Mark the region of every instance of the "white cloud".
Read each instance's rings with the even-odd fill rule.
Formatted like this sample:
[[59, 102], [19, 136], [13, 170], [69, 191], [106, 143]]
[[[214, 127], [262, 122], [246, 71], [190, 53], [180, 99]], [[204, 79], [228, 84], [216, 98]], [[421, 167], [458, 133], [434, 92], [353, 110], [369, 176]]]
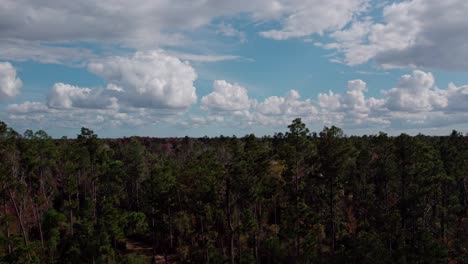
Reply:
[[217, 33], [227, 37], [233, 37], [238, 38], [241, 43], [245, 43], [247, 40], [245, 33], [233, 27], [233, 25], [229, 24], [221, 23], [218, 27], [216, 31]]
[[48, 63], [61, 64], [73, 66], [82, 66], [84, 62], [97, 56], [91, 51], [82, 47], [53, 45], [49, 45], [35, 41], [16, 40], [4, 39], [3, 40], [0, 35], [0, 58], [12, 61], [26, 61], [30, 60], [42, 63]]
[[112, 57], [92, 62], [89, 66], [89, 70], [105, 79], [108, 83], [106, 88], [90, 88], [61, 83], [54, 84], [48, 94], [46, 103], [27, 101], [21, 104], [12, 104], [7, 107], [7, 115], [6, 120], [16, 123], [35, 123], [43, 126], [76, 127], [87, 125], [103, 127], [109, 127], [127, 125], [131, 126], [152, 124], [160, 122], [170, 123], [179, 118], [182, 113], [192, 104], [196, 102], [195, 88], [192, 84], [196, 78], [196, 72], [188, 63], [158, 51], [145, 53], [137, 53], [130, 57]]
[[247, 89], [238, 84], [233, 84], [229, 83], [224, 80], [217, 80], [213, 82], [213, 92], [205, 96], [201, 100], [201, 105], [202, 109], [214, 111], [237, 111], [246, 110], [250, 108], [250, 103], [249, 98], [247, 93]]
[[387, 67], [420, 67], [453, 70], [468, 70], [468, 56], [466, 51], [468, 39], [468, 18], [466, 14], [468, 10], [468, 2], [464, 0], [441, 1], [437, 0], [410, 0], [386, 5], [383, 10], [383, 17], [382, 22], [374, 22], [367, 18], [355, 21], [349, 28], [335, 32], [331, 36], [336, 41], [324, 46], [325, 48], [336, 49], [344, 55], [343, 61], [348, 64], [353, 65], [364, 63], [371, 59], [375, 59], [380, 65]]
[[459, 87], [452, 83], [451, 82], [448, 86], [447, 91], [447, 100], [448, 98], [447, 107], [447, 111], [453, 111], [468, 112], [468, 85], [464, 85]]
[[206, 125], [214, 123], [218, 124], [225, 121], [225, 116], [219, 115], [211, 115], [205, 116], [195, 115], [191, 115], [189, 119], [190, 122], [185, 123], [188, 125], [191, 125], [196, 127], [204, 125]]
[[216, 62], [232, 60], [236, 60], [240, 59], [240, 57], [235, 55], [216, 55], [196, 54], [183, 53], [173, 52], [167, 52], [168, 55], [176, 57], [180, 59], [181, 60], [186, 60], [194, 62]]
[[273, 96], [266, 98], [263, 102], [256, 104], [256, 110], [260, 113], [264, 115], [280, 115], [295, 116], [293, 115], [302, 116], [306, 116], [316, 114], [317, 110], [310, 99], [300, 100], [301, 97], [298, 91], [294, 90], [290, 90], [286, 96], [284, 97]]
[[132, 1], [110, 0], [93, 1], [89, 0], [63, 2], [55, 0], [0, 0], [0, 43], [7, 43], [8, 52], [0, 52], [0, 56], [22, 60], [37, 60], [42, 62], [57, 63], [69, 62], [80, 63], [83, 59], [78, 56], [81, 50], [88, 57], [94, 57], [92, 49], [71, 48], [70, 43], [90, 43], [105, 47], [128, 47], [140, 50], [150, 50], [157, 47], [180, 46], [190, 46], [196, 48], [200, 45], [196, 36], [187, 34], [207, 27], [225, 36], [238, 38], [242, 42], [246, 41], [245, 33], [228, 24], [213, 25], [218, 18], [228, 19], [241, 17], [255, 24], [266, 22], [280, 23], [280, 27], [261, 32], [263, 36], [276, 39], [307, 36], [316, 33], [320, 34], [342, 28], [359, 12], [363, 10], [368, 0], [331, 0], [327, 1], [313, 0], [236, 0], [177, 1], [161, 0], [136, 0]]
[[395, 111], [418, 112], [424, 111], [439, 110], [445, 108], [448, 104], [446, 92], [438, 89], [435, 85], [435, 81], [432, 74], [421, 71], [414, 71], [412, 75], [406, 75], [402, 76], [397, 87], [391, 89], [386, 92], [386, 105], [389, 110]]
[[168, 115], [160, 112], [154, 109], [133, 109], [127, 112], [121, 112], [121, 109], [107, 108], [101, 108], [97, 109], [73, 107], [71, 108], [51, 108], [46, 104], [39, 102], [31, 102], [27, 101], [21, 104], [12, 104], [7, 107], [7, 110], [2, 117], [2, 119], [21, 128], [28, 129], [32, 127], [52, 128], [71, 128], [78, 129], [83, 126], [99, 129], [109, 129], [115, 127], [128, 127], [152, 125], [163, 122], [168, 123], [181, 118], [176, 114]]
[[[221, 18], [226, 21], [241, 18], [249, 25], [262, 25], [261, 36], [272, 39], [309, 38], [316, 34], [331, 38], [331, 43], [316, 43], [324, 48], [336, 50], [340, 56], [330, 60], [354, 65], [362, 64], [372, 60], [385, 67], [415, 67], [465, 71], [468, 67], [467, 43], [468, 39], [468, 2], [464, 0], [441, 1], [437, 0], [415, 0], [384, 2], [365, 0], [268, 0], [213, 0], [199, 1], [137, 0], [133, 1], [107, 0], [97, 1], [17, 0], [0, 0], [0, 58], [11, 60], [33, 60], [48, 63], [82, 64], [86, 60], [97, 57], [93, 50], [78, 44], [91, 43], [103, 50], [122, 47], [140, 50], [150, 50], [159, 47], [190, 46], [192, 50], [203, 50], [198, 33], [203, 29], [214, 30], [219, 34], [245, 40], [245, 34], [229, 23], [214, 24]], [[207, 62], [236, 59], [235, 55], [186, 54], [182, 59]], [[374, 15], [382, 10], [382, 15]]]
[[[1, 118], [22, 128], [29, 128], [33, 126], [44, 128], [77, 128], [85, 126], [101, 129], [108, 129], [112, 127], [127, 127], [153, 125], [157, 123], [176, 124], [186, 109], [196, 101], [195, 87], [192, 86], [196, 76], [194, 69], [187, 63], [161, 52], [150, 52], [148, 53], [137, 53], [131, 57], [113, 57], [94, 62], [89, 65], [89, 70], [104, 78], [108, 83], [106, 88], [94, 88], [80, 87], [62, 83], [56, 83], [50, 90], [45, 103], [27, 101], [20, 104], [12, 104], [6, 107], [6, 111]], [[214, 116], [206, 118], [206, 122], [220, 121], [220, 117]]]
[[124, 1], [116, 0], [106, 0], [96, 1], [90, 0], [74, 1], [40, 0], [0, 0], [0, 49], [0, 56], [5, 59], [18, 60], [33, 60], [49, 63], [62, 63], [71, 64], [70, 59], [75, 63], [81, 63], [84, 57], [95, 57], [91, 48], [72, 48], [73, 44], [88, 43], [96, 44], [99, 48], [128, 47], [140, 50], [148, 50], [164, 46], [186, 46], [195, 42], [184, 35], [189, 30], [195, 30], [210, 23], [213, 18], [228, 15], [233, 15], [245, 11], [252, 11], [248, 1], [235, 2], [228, 0], [191, 1], [145, 0]]
[[7, 109], [10, 113], [15, 114], [22, 114], [37, 113], [41, 113], [46, 112], [49, 110], [48, 106], [40, 102], [35, 102], [25, 101], [24, 103], [18, 104], [12, 104], [7, 107]]
[[279, 9], [282, 14], [281, 20], [282, 28], [265, 31], [259, 33], [264, 37], [280, 40], [297, 37], [303, 37], [311, 35], [315, 33], [322, 34], [326, 32], [333, 31], [341, 29], [351, 21], [356, 14], [366, 9], [368, 0], [330, 0], [326, 1], [316, 0], [296, 0], [294, 1], [278, 1], [281, 3]]
[[[383, 129], [397, 129], [443, 127], [459, 123], [467, 123], [468, 85], [460, 86], [450, 83], [447, 89], [439, 89], [435, 84], [435, 79], [431, 73], [416, 70], [410, 74], [402, 76], [395, 87], [383, 92], [380, 98], [366, 96], [368, 88], [366, 83], [362, 80], [350, 80], [344, 93], [335, 93], [331, 91], [327, 93], [319, 93], [315, 102], [311, 99], [301, 99], [299, 92], [292, 90], [285, 96], [270, 96], [259, 102], [250, 99], [250, 108], [223, 113], [224, 121], [235, 127], [262, 126], [271, 127], [283, 127], [291, 122], [295, 117], [301, 117], [305, 122], [323, 125], [336, 125], [349, 129], [357, 129], [373, 127]], [[198, 116], [191, 119], [189, 123], [201, 125], [211, 124], [204, 116]], [[233, 97], [225, 96], [220, 102]]]
[[367, 112], [369, 108], [369, 106], [364, 94], [367, 90], [367, 87], [365, 82], [361, 80], [353, 80], [348, 82], [348, 88], [345, 95], [344, 99], [344, 103], [348, 109], [355, 110], [353, 111], [360, 112]]
[[49, 92], [47, 105], [52, 108], [61, 109], [82, 108], [95, 109], [99, 109], [118, 108], [118, 99], [105, 93], [107, 92], [101, 89], [95, 88], [94, 89], [77, 87], [68, 84], [60, 83], [56, 83]]
[[197, 101], [196, 90], [194, 86], [194, 82], [197, 77], [195, 70], [191, 67], [189, 63], [180, 61], [178, 58], [170, 56], [160, 51], [145, 52], [136, 52], [132, 57], [112, 57], [96, 61], [89, 64], [88, 69], [93, 73], [105, 79], [109, 84], [122, 90], [118, 95], [119, 101], [133, 107], [165, 109], [185, 109]]
[[404, 129], [414, 127], [438, 127], [451, 125], [459, 123], [467, 123], [468, 85], [458, 87], [452, 83], [445, 89], [439, 89], [435, 84], [435, 79], [431, 73], [416, 70], [410, 75], [403, 75], [395, 87], [383, 92], [383, 98], [366, 97], [364, 93], [367, 89], [366, 84], [361, 80], [348, 81], [348, 88], [344, 94], [336, 94], [332, 92], [318, 95], [318, 103], [320, 107], [320, 116], [323, 124], [334, 124], [350, 128], [357, 127], [382, 126], [389, 128]]
[[366, 46], [360, 44], [366, 42], [369, 33], [372, 25], [370, 18], [367, 18], [363, 21], [357, 21], [352, 23], [350, 27], [342, 30], [336, 31], [330, 34], [330, 37], [336, 41], [328, 44], [319, 43], [315, 44], [326, 49], [335, 49], [339, 51], [344, 54], [344, 59], [339, 59], [333, 56], [331, 60], [334, 60], [334, 62], [342, 62], [346, 63], [350, 65], [354, 65], [364, 63], [371, 59], [375, 54], [376, 52], [374, 47]]
[[305, 121], [309, 121], [316, 120], [318, 111], [311, 99], [302, 100], [298, 91], [294, 90], [290, 90], [285, 97], [277, 96], [271, 96], [260, 102], [253, 100], [251, 102], [251, 108], [248, 110], [232, 112], [231, 122], [234, 122], [238, 126], [242, 127], [259, 125], [264, 126], [281, 127], [289, 124], [291, 120], [297, 117], [301, 117]]
[[283, 128], [290, 123], [293, 118], [300, 117], [305, 122], [319, 128], [323, 125], [335, 125], [348, 129], [376, 129], [400, 131], [412, 128], [444, 128], [468, 123], [468, 85], [457, 86], [451, 82], [446, 89], [439, 89], [435, 84], [435, 77], [429, 72], [415, 71], [411, 74], [403, 75], [393, 89], [383, 92], [380, 98], [366, 96], [368, 88], [364, 80], [351, 80], [343, 93], [330, 92], [318, 94], [316, 100], [301, 97], [298, 91], [292, 89], [284, 96], [271, 96], [260, 101], [249, 99], [247, 88], [220, 80], [213, 82], [213, 92], [202, 98], [201, 107], [209, 111], [196, 115], [181, 111], [164, 111], [167, 109], [139, 108], [127, 104], [125, 97], [129, 89], [111, 83], [105, 88], [85, 88], [59, 83], [52, 88], [47, 103], [25, 101], [21, 104], [10, 104], [2, 119], [15, 124], [23, 124], [26, 128], [31, 124], [39, 124], [43, 127], [73, 127], [88, 126], [104, 128], [119, 126], [142, 126], [150, 124], [163, 123], [167, 125], [197, 128], [197, 127], [222, 123], [224, 127], [250, 130], [257, 127]]
[[246, 88], [235, 84], [230, 84], [224, 81], [214, 81], [214, 91], [201, 99], [201, 109], [210, 110], [210, 114], [206, 117], [202, 116], [192, 116], [189, 121], [193, 124], [197, 126], [223, 122], [236, 127], [240, 127], [253, 126], [257, 125], [278, 127], [287, 125], [293, 118], [300, 117], [307, 121], [316, 120], [318, 111], [311, 99], [302, 100], [298, 91], [294, 90], [290, 90], [285, 97], [277, 96], [271, 96], [260, 102], [248, 98]]
[[8, 98], [12, 98], [17, 96], [20, 92], [20, 90], [22, 86], [22, 82], [16, 75], [17, 73], [15, 68], [8, 62], [0, 62], [0, 100]]
[[137, 41], [144, 43], [167, 43], [178, 39], [177, 34], [165, 34], [160, 32], [175, 32], [179, 30], [196, 29], [208, 24], [216, 17], [230, 17], [241, 14], [248, 14], [255, 20], [269, 21], [279, 19], [283, 27], [274, 31], [266, 31], [264, 35], [280, 34], [282, 38], [302, 36], [342, 27], [348, 23], [355, 13], [361, 10], [368, 0], [331, 0], [327, 1], [311, 0], [275, 0], [271, 1], [257, 0], [213, 0], [199, 1], [135, 0], [131, 2], [116, 0], [102, 0], [98, 2], [89, 0], [64, 2], [55, 0], [36, 1], [32, 0], [1, 0], [0, 24], [5, 25], [1, 31], [3, 38], [48, 41], [91, 40], [120, 41], [133, 44]]
[[383, 110], [384, 100], [371, 97], [367, 98], [365, 95], [368, 89], [366, 83], [361, 80], [350, 80], [348, 84], [345, 94], [336, 94], [331, 91], [327, 93], [320, 93], [318, 96], [318, 103], [321, 108], [320, 116], [322, 121], [327, 125], [334, 124], [343, 124], [349, 126], [379, 124], [389, 123], [380, 115]]
[[336, 110], [340, 109], [341, 105], [340, 99], [341, 101], [341, 95], [333, 93], [331, 90], [327, 93], [319, 93], [318, 98], [318, 103], [321, 108], [329, 109], [330, 110]]
[[237, 1], [225, 0], [192, 1], [144, 0], [125, 1], [115, 0], [102, 0], [97, 2], [92, 0], [70, 1], [45, 0], [41, 1], [29, 0], [0, 0], [0, 24], [3, 25], [0, 30], [1, 39], [17, 39], [30, 41], [51, 42], [78, 41], [102, 41], [108, 43], [118, 43], [133, 47], [151, 47], [163, 45], [183, 44], [187, 39], [177, 31], [193, 30], [206, 25], [215, 17], [232, 16], [244, 12], [252, 14], [259, 18], [269, 17], [274, 11], [270, 6], [276, 6], [268, 1], [258, 0], [241, 0]]
[[65, 2], [54, 0], [35, 1], [31, 0], [1, 0], [0, 20], [3, 25], [2, 35], [6, 38], [16, 38], [28, 40], [51, 41], [88, 40], [123, 41], [129, 43], [135, 41], [164, 43], [170, 41], [160, 33], [162, 30], [192, 28], [196, 28], [207, 23], [212, 16], [208, 16], [213, 10], [212, 3], [206, 3], [198, 1], [189, 2], [158, 0], [157, 1], [137, 0], [131, 2], [115, 0], [103, 0], [98, 2], [89, 0], [77, 2]]

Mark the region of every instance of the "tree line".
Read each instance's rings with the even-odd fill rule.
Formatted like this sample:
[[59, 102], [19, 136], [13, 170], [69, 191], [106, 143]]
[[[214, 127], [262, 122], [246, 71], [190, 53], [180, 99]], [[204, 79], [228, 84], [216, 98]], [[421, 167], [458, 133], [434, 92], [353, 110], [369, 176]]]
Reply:
[[[44, 131], [26, 131], [21, 135], [0, 121], [0, 263], [149, 263], [159, 256], [167, 262], [188, 263], [467, 263], [468, 211], [468, 137], [454, 130], [449, 136], [402, 135], [393, 138], [384, 133], [367, 136], [347, 136], [337, 127], [326, 127], [319, 133], [311, 133], [301, 119], [294, 119], [286, 132], [260, 138], [250, 135], [243, 137], [187, 138], [155, 138], [135, 137], [116, 139], [100, 139], [91, 129], [83, 128], [76, 138], [53, 139]], [[132, 242], [148, 246], [149, 250], [139, 252], [128, 247]]]

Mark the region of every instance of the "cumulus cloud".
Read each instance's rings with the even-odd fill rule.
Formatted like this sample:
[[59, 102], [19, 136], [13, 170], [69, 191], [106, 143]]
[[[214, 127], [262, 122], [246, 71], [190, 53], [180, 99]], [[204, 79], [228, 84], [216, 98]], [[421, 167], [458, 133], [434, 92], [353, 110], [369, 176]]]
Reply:
[[271, 96], [259, 101], [249, 98], [247, 88], [220, 80], [213, 82], [213, 92], [202, 98], [200, 107], [208, 111], [198, 115], [178, 111], [163, 113], [160, 109], [131, 107], [122, 102], [127, 89], [111, 83], [105, 88], [85, 88], [59, 83], [52, 87], [47, 103], [25, 101], [21, 104], [12, 104], [7, 107], [6, 120], [15, 123], [29, 124], [36, 123], [48, 126], [67, 126], [78, 127], [84, 125], [107, 127], [126, 125], [130, 126], [160, 123], [191, 128], [222, 123], [226, 127], [247, 128], [262, 126], [271, 128], [284, 127], [293, 119], [299, 117], [305, 122], [319, 127], [323, 125], [336, 125], [346, 129], [375, 128], [389, 130], [400, 130], [412, 128], [438, 128], [468, 123], [468, 85], [457, 86], [451, 82], [446, 89], [437, 88], [434, 76], [430, 73], [416, 70], [409, 74], [403, 75], [393, 88], [383, 92], [379, 98], [366, 95], [369, 89], [363, 80], [349, 80], [346, 90], [340, 93], [333, 92], [319, 93], [315, 99], [301, 97], [298, 91], [290, 90], [285, 96]]
[[328, 125], [336, 123], [340, 124], [355, 125], [384, 124], [389, 122], [380, 116], [383, 110], [384, 100], [371, 97], [366, 97], [365, 93], [368, 90], [367, 85], [363, 80], [350, 80], [348, 84], [345, 94], [336, 94], [331, 91], [327, 93], [320, 93], [318, 96], [318, 103], [321, 108], [320, 116], [323, 122]]
[[180, 61], [178, 58], [170, 56], [161, 51], [145, 52], [136, 52], [132, 57], [112, 57], [90, 63], [87, 68], [93, 73], [105, 79], [109, 85], [120, 88], [122, 92], [118, 94], [119, 100], [133, 107], [168, 109], [185, 109], [197, 101], [196, 90], [194, 86], [194, 82], [197, 77], [195, 70], [191, 67], [189, 63]]
[[367, 85], [364, 81], [358, 79], [356, 80], [352, 80], [348, 82], [347, 90], [343, 95], [335, 94], [331, 91], [327, 93], [319, 93], [318, 98], [318, 102], [321, 107], [325, 109], [333, 111], [336, 110], [342, 110], [366, 113], [372, 108], [378, 107], [382, 102], [377, 99], [373, 98], [366, 98], [365, 93], [368, 90]]
[[290, 90], [285, 96], [272, 96], [265, 98], [263, 101], [251, 100], [251, 109], [242, 111], [236, 111], [232, 113], [232, 118], [238, 126], [252, 126], [257, 125], [279, 127], [287, 125], [293, 119], [300, 116], [305, 121], [316, 120], [318, 112], [311, 99], [302, 100], [298, 91], [294, 90]]
[[332, 110], [339, 110], [341, 106], [341, 95], [337, 94], [336, 94], [330, 90], [328, 93], [319, 93], [318, 98], [318, 103], [321, 108]]
[[16, 75], [17, 73], [15, 68], [8, 62], [0, 62], [0, 100], [8, 98], [12, 98], [18, 95], [22, 86], [22, 82]]
[[250, 101], [248, 96], [247, 89], [238, 84], [233, 84], [229, 83], [224, 80], [215, 80], [213, 83], [213, 92], [205, 96], [201, 100], [201, 105], [202, 109], [216, 111], [238, 111], [245, 110], [249, 109], [250, 105]]
[[391, 89], [385, 92], [386, 94], [386, 105], [389, 110], [398, 111], [416, 112], [429, 111], [436, 109], [442, 109], [447, 107], [448, 103], [446, 91], [439, 90], [435, 85], [435, 81], [432, 74], [417, 70], [411, 75], [406, 75], [402, 76], [397, 87]]
[[225, 121], [225, 116], [221, 115], [209, 115], [205, 116], [195, 115], [191, 115], [186, 125], [190, 125], [194, 127], [203, 126], [201, 125], [206, 125], [214, 123], [218, 124]]
[[[96, 88], [92, 89], [88, 88], [83, 88], [62, 83], [56, 83], [49, 92], [47, 105], [52, 108], [60, 109], [83, 108], [93, 109], [97, 109], [118, 108], [118, 99], [112, 96], [104, 90]], [[112, 88], [107, 91], [114, 91]]]
[[[429, 72], [415, 70], [410, 74], [402, 75], [394, 87], [386, 91], [382, 91], [382, 96], [378, 98], [366, 95], [369, 89], [363, 80], [350, 80], [345, 91], [341, 93], [336, 93], [332, 91], [318, 94], [316, 100], [308, 98], [302, 100], [298, 91], [290, 90], [286, 96], [270, 96], [261, 101], [250, 99], [250, 107], [228, 112], [223, 112], [224, 119], [217, 122], [228, 122], [236, 126], [256, 126], [283, 127], [296, 117], [300, 117], [306, 122], [324, 125], [337, 125], [348, 129], [359, 128], [380, 127], [380, 129], [395, 129], [441, 127], [466, 122], [468, 115], [468, 85], [460, 86], [450, 83], [446, 89], [441, 89], [436, 86], [434, 76]], [[198, 126], [212, 123], [203, 117], [198, 116], [191, 119], [192, 123]], [[228, 96], [224, 93], [219, 98], [220, 105], [229, 105], [225, 100], [231, 99], [235, 95]]]
[[458, 87], [452, 83], [445, 89], [441, 89], [436, 86], [434, 76], [429, 72], [416, 70], [409, 74], [402, 76], [395, 87], [383, 92], [383, 98], [366, 97], [364, 92], [368, 91], [365, 82], [361, 80], [349, 81], [347, 91], [342, 94], [336, 94], [332, 92], [318, 94], [318, 103], [320, 107], [320, 116], [325, 124], [339, 124], [349, 127], [376, 125], [382, 125], [393, 128], [426, 127], [436, 127], [454, 124], [461, 121], [468, 116], [467, 110], [468, 100], [468, 86], [462, 86]]
[[311, 99], [301, 99], [299, 92], [295, 90], [291, 90], [284, 96], [270, 96], [259, 102], [253, 99], [249, 99], [247, 89], [237, 84], [231, 84], [222, 80], [218, 80], [213, 83], [213, 92], [202, 98], [201, 103], [201, 108], [205, 110], [210, 110], [211, 114], [207, 117], [195, 116], [190, 119], [192, 124], [201, 125], [210, 124], [214, 122], [226, 122], [240, 126], [260, 125], [269, 126], [283, 126], [287, 124], [294, 118], [301, 117], [305, 120], [312, 120], [317, 118], [318, 111]]
[[195, 70], [186, 62], [181, 61], [177, 58], [159, 51], [145, 53], [139, 52], [129, 57], [111, 57], [94, 61], [88, 65], [88, 69], [108, 82], [106, 88], [96, 87], [90, 88], [61, 83], [55, 83], [49, 92], [45, 103], [27, 101], [20, 104], [12, 104], [7, 107], [7, 120], [17, 123], [36, 123], [48, 126], [78, 127], [84, 125], [102, 126], [141, 125], [163, 122], [169, 123], [176, 119], [191, 105], [196, 102], [197, 98], [193, 84], [197, 76]]
[[20, 104], [12, 104], [7, 107], [7, 112], [2, 114], [2, 119], [19, 127], [28, 129], [32, 126], [47, 128], [72, 128], [77, 129], [84, 126], [100, 129], [107, 129], [115, 127], [130, 126], [129, 127], [151, 125], [163, 122], [168, 123], [172, 120], [177, 120], [181, 118], [175, 114], [169, 115], [165, 115], [153, 109], [136, 109], [126, 112], [121, 112], [121, 109], [109, 108], [99, 108], [95, 109], [74, 107], [70, 108], [52, 108], [45, 103], [37, 102], [31, 102], [27, 101]]
[[362, 64], [373, 58], [382, 66], [389, 67], [418, 67], [453, 70], [468, 70], [468, 56], [466, 52], [466, 44], [468, 40], [468, 19], [466, 15], [468, 11], [468, 2], [464, 0], [441, 1], [435, 0], [411, 0], [387, 5], [383, 8], [382, 22], [375, 22], [367, 17], [354, 21], [351, 26], [337, 31], [330, 36], [336, 41], [323, 46], [329, 49], [336, 49], [344, 55], [342, 61], [351, 65]]
[[461, 111], [463, 112], [468, 111], [468, 85], [465, 85], [458, 87], [453, 83], [450, 83], [446, 91], [447, 93], [447, 111]]
[[294, 115], [303, 116], [312, 115], [318, 112], [310, 99], [302, 100], [300, 95], [298, 91], [294, 90], [290, 90], [285, 97], [272, 96], [267, 98], [262, 102], [256, 104], [256, 110], [260, 113], [264, 115], [285, 115], [289, 116]]

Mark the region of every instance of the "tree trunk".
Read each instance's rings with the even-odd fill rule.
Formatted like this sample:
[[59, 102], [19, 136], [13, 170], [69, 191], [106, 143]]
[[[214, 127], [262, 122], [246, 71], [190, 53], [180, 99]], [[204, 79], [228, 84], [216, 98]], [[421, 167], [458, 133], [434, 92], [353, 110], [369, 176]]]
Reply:
[[446, 196], [446, 189], [444, 184], [442, 187], [442, 191], [441, 204], [442, 210], [440, 210], [440, 217], [439, 221], [440, 227], [440, 231], [439, 235], [443, 242], [446, 243], [445, 232], [445, 227], [446, 223], [445, 217], [446, 201], [447, 201]]
[[[8, 254], [11, 255], [12, 251], [12, 247], [10, 239], [10, 226], [9, 221], [10, 220], [6, 219], [6, 230], [8, 245]], [[7, 202], [5, 198], [4, 201], [4, 214], [7, 219], [8, 214], [7, 209]]]
[[[405, 205], [404, 209], [401, 205], [400, 207], [401, 223], [401, 230], [402, 228], [401, 236], [402, 248], [406, 250], [406, 243], [407, 223], [407, 209]], [[401, 195], [400, 199], [402, 200], [406, 200], [406, 177], [404, 173], [401, 176]], [[402, 262], [404, 263], [408, 262], [406, 260], [406, 255], [405, 252], [402, 256]], [[403, 168], [403, 172], [405, 172], [406, 168]]]
[[152, 208], [152, 260], [154, 264], [156, 253], [156, 248], [155, 250], [156, 245], [155, 236], [155, 214], [154, 205]]
[[261, 232], [261, 222], [257, 208], [258, 207], [258, 203], [255, 203], [254, 212], [255, 217], [257, 222], [258, 230], [255, 231], [254, 236], [254, 249], [253, 251], [256, 262], [257, 263], [259, 263], [258, 250], [258, 239], [257, 234], [260, 230]]
[[45, 186], [43, 176], [43, 170], [41, 167], [40, 172], [40, 182], [41, 190], [42, 194], [46, 200], [46, 205], [48, 209], [49, 207], [49, 198], [46, 193], [45, 188]]
[[96, 215], [97, 207], [97, 190], [96, 181], [93, 177], [92, 183], [93, 201], [93, 220], [95, 225], [97, 222], [97, 213]]
[[329, 189], [330, 187], [329, 200], [330, 222], [331, 234], [331, 239], [330, 248], [332, 256], [334, 256], [335, 252], [336, 240], [335, 221], [334, 201], [334, 176], [330, 176], [330, 184]]
[[204, 225], [203, 218], [204, 217], [200, 216], [200, 221], [201, 229], [203, 244], [205, 252], [205, 259], [206, 263], [209, 263], [209, 255], [207, 241], [204, 229]]
[[240, 228], [240, 214], [241, 214], [240, 210], [237, 210], [238, 214], [237, 221], [237, 250], [238, 248], [237, 255], [237, 263], [240, 263], [241, 257], [241, 252], [242, 254], [241, 248], [241, 244], [240, 235], [241, 237]]
[[74, 235], [73, 222], [73, 210], [72, 205], [71, 194], [69, 194], [68, 197], [70, 209], [69, 216], [70, 220], [69, 218], [70, 226], [70, 233], [72, 237]]
[[466, 180], [467, 182], [468, 177], [462, 177], [462, 178], [459, 182], [460, 190], [463, 196], [462, 198], [463, 202], [464, 209], [465, 215], [468, 214], [468, 192], [467, 185]]
[[38, 226], [40, 235], [41, 243], [42, 250], [45, 250], [44, 239], [42, 229], [42, 224], [40, 220], [39, 215], [36, 204], [34, 202], [31, 197], [31, 201], [32, 203], [34, 216], [36, 219], [36, 225]]
[[173, 236], [172, 223], [172, 219], [171, 210], [169, 206], [168, 210], [169, 222], [169, 227], [170, 243], [170, 248], [172, 251], [173, 247]]
[[[300, 253], [299, 252], [299, 239], [300, 241], [299, 234], [299, 227], [298, 223], [299, 219], [299, 211], [298, 207], [299, 197], [299, 163], [296, 156], [296, 165], [295, 184], [295, 193], [296, 191], [295, 198], [295, 221], [294, 225], [295, 239], [294, 243], [295, 245], [295, 260], [297, 261], [298, 258]], [[297, 149], [296, 151], [296, 155], [297, 155]]]
[[274, 224], [276, 225], [278, 224], [277, 217], [277, 212], [278, 204], [277, 199], [275, 196], [274, 207]]
[[12, 190], [8, 190], [10, 198], [12, 201], [14, 206], [15, 212], [20, 224], [20, 228], [22, 233], [24, 242], [27, 247], [29, 246], [29, 243], [23, 220], [17, 204], [11, 191]]
[[234, 264], [234, 246], [233, 231], [231, 206], [230, 197], [230, 186], [230, 178], [228, 175], [226, 182], [226, 198], [227, 216], [228, 228], [229, 252], [228, 252], [230, 260], [230, 263]]
[[140, 210], [139, 194], [139, 185], [137, 180], [135, 180], [136, 197], [136, 207], [137, 211]]
[[77, 212], [79, 212], [80, 206], [80, 183], [81, 173], [81, 169], [80, 169], [77, 175], [77, 202], [78, 200], [77, 208]]

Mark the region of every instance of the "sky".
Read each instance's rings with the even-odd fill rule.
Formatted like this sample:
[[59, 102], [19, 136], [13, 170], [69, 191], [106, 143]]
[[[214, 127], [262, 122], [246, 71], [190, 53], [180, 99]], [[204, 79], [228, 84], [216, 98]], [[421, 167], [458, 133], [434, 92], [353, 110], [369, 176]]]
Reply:
[[0, 0], [0, 119], [21, 133], [28, 129], [43, 130], [55, 137], [75, 137], [83, 126], [92, 129], [101, 137], [145, 136], [164, 137], [237, 135], [241, 136], [252, 133], [261, 136], [285, 131], [294, 118], [300, 117], [311, 131], [320, 131], [325, 126], [339, 126], [349, 135], [375, 134], [382, 131], [395, 136], [400, 133], [442, 135], [449, 134], [453, 129], [468, 133], [468, 6], [467, 0], [410, 0], [404, 1], [358, 0], [99, 0], [64, 1], [60, 0]]

